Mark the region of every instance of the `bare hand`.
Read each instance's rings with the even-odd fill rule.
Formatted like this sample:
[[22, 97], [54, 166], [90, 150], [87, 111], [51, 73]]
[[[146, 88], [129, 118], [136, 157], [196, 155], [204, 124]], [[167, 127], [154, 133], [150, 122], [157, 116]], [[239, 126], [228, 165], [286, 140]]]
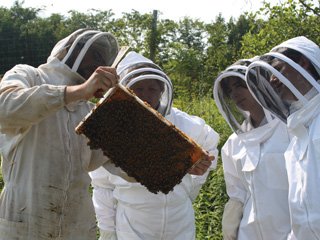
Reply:
[[119, 77], [116, 72], [116, 69], [112, 67], [100, 66], [94, 72], [89, 78], [87, 81], [80, 85], [74, 86], [67, 86], [66, 91], [65, 99], [66, 103], [68, 103], [79, 100], [84, 99], [89, 99], [93, 97], [96, 92], [100, 89], [104, 92], [115, 86], [118, 83]]
[[203, 175], [208, 169], [211, 165], [213, 160], [215, 159], [214, 155], [206, 155], [206, 157], [201, 160], [195, 167], [188, 172], [189, 174], [198, 175]]

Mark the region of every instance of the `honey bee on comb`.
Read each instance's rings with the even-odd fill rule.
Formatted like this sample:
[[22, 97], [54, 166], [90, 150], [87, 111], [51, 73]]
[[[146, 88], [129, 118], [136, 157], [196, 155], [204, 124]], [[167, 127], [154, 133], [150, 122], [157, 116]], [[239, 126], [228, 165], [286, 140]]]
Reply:
[[196, 143], [146, 103], [141, 101], [129, 88], [125, 88], [121, 85], [117, 85], [116, 87], [106, 94], [103, 98], [76, 128], [76, 132], [83, 135], [88, 138], [88, 144], [91, 149], [101, 149], [105, 155], [109, 157], [113, 163], [147, 188], [151, 193], [157, 193], [160, 191], [166, 194], [173, 190], [174, 186], [180, 183], [185, 174], [205, 156], [206, 152]]

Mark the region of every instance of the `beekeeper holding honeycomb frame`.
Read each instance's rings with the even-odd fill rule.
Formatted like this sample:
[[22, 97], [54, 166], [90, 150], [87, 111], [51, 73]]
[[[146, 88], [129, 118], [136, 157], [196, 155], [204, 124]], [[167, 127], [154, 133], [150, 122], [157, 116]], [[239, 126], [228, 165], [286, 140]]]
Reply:
[[206, 180], [209, 170], [215, 169], [218, 153], [217, 146], [219, 139], [218, 134], [200, 118], [195, 116], [191, 116], [184, 112], [172, 107], [173, 95], [173, 87], [171, 81], [161, 68], [148, 59], [139, 54], [131, 51], [127, 55], [118, 66], [117, 71], [120, 76], [120, 83], [127, 87], [131, 88], [136, 95], [144, 101], [148, 103], [171, 122], [201, 146], [201, 147], [209, 152], [208, 161], [214, 159], [211, 166], [208, 171], [201, 176], [196, 176], [188, 173], [183, 179], [181, 183], [175, 186], [174, 190], [167, 194], [159, 193], [155, 194], [148, 191], [144, 186], [139, 183], [130, 183], [116, 176], [109, 173], [104, 169], [100, 168], [89, 174], [92, 178], [93, 192], [93, 199], [98, 221], [98, 225], [100, 229], [100, 239], [160, 239], [191, 240], [195, 239], [195, 217], [192, 202], [196, 197], [202, 185]]

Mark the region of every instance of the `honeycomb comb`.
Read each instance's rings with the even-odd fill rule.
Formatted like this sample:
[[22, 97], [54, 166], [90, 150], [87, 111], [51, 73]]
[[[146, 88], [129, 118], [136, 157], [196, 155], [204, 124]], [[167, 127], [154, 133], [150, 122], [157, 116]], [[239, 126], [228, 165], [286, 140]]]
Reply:
[[113, 163], [147, 188], [150, 192], [155, 193], [160, 191], [166, 194], [173, 190], [174, 186], [180, 183], [183, 177], [207, 154], [201, 147], [155, 110], [148, 104], [139, 99], [131, 90], [119, 84], [117, 86], [109, 90], [84, 119], [79, 124], [76, 129], [77, 133], [85, 136], [91, 149], [101, 149], [106, 156], [108, 156]]

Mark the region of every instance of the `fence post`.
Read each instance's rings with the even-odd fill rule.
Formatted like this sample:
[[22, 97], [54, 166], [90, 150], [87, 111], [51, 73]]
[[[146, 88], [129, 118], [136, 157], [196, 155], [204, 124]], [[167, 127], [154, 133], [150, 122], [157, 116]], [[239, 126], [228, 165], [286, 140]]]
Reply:
[[153, 62], [155, 61], [156, 47], [156, 43], [157, 27], [157, 10], [153, 10], [153, 19], [151, 33], [150, 51], [150, 58]]

